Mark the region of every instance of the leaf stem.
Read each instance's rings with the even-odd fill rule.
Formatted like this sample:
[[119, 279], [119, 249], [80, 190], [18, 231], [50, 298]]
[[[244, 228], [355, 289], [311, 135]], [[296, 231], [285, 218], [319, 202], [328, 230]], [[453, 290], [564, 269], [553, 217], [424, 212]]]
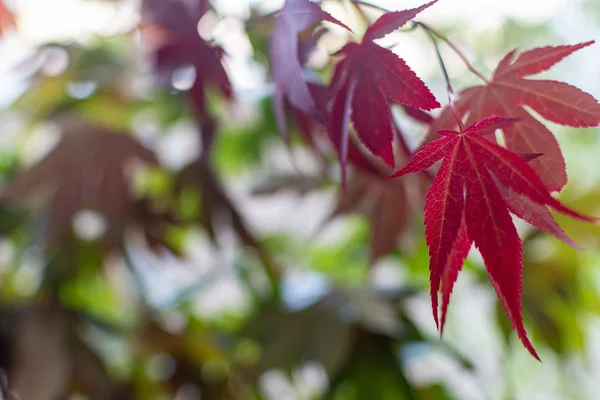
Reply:
[[[486, 77], [474, 67], [456, 45], [446, 36], [424, 23], [412, 20], [412, 24], [407, 31], [411, 31], [419, 27], [423, 29], [431, 40], [434, 46], [439, 63], [447, 86], [447, 90], [449, 101], [449, 105], [457, 122], [461, 133], [465, 128], [456, 108], [454, 100], [454, 93], [448, 73], [437, 42], [436, 37], [446, 43], [457, 55], [466, 66], [468, 70], [481, 79], [486, 83], [489, 83]], [[351, 3], [365, 19], [364, 14], [360, 8], [360, 5], [370, 7], [385, 13], [390, 11], [382, 7], [360, 0], [351, 0]]]
[[390, 11], [380, 6], [373, 4], [360, 0], [351, 0], [351, 3], [357, 8], [358, 5], [361, 5], [373, 8], [374, 9], [384, 12], [385, 13]]
[[[418, 26], [422, 27], [427, 32], [436, 36], [450, 47], [457, 55], [466, 66], [468, 70], [478, 77], [486, 83], [489, 83], [488, 79], [472, 65], [462, 51], [446, 36], [425, 23], [414, 21], [412, 21], [412, 26], [404, 31], [412, 31]], [[383, 7], [360, 0], [350, 0], [356, 9], [361, 9], [357, 6], [361, 5], [369, 7], [385, 13], [389, 12], [391, 11]]]
[[471, 72], [482, 80], [486, 83], [489, 83], [488, 79], [471, 64], [466, 57], [462, 52], [449, 38], [425, 23], [413, 21], [413, 24], [422, 27], [428, 34], [432, 34], [436, 36], [441, 40], [447, 44], [457, 55], [465, 65], [468, 69]]
[[429, 30], [427, 26], [419, 22], [414, 22], [414, 24], [423, 27], [434, 46], [436, 54], [444, 79], [446, 83], [447, 90], [447, 94], [449, 99], [449, 106], [453, 113], [454, 117], [457, 122], [460, 132], [464, 132], [464, 126], [462, 120], [459, 115], [455, 105], [454, 97], [454, 91], [452, 87], [450, 79], [437, 42], [432, 31]]

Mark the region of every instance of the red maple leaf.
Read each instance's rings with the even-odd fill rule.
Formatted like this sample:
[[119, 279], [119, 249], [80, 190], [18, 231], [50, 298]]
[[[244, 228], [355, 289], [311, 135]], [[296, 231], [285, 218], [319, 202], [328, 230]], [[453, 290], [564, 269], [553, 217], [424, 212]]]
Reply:
[[361, 43], [350, 42], [336, 54], [345, 56], [336, 67], [332, 82], [332, 86], [336, 92], [328, 118], [328, 132], [338, 151], [343, 174], [345, 169], [348, 153], [348, 137], [349, 123], [351, 119], [361, 142], [375, 155], [381, 158], [388, 166], [394, 167], [393, 143], [393, 132], [389, 102], [391, 101], [417, 109], [429, 110], [440, 106], [428, 88], [406, 64], [403, 60], [389, 50], [375, 44], [374, 40], [382, 37], [403, 26], [420, 12], [435, 3], [437, 0], [414, 9], [386, 13], [367, 29]]
[[[592, 127], [600, 125], [600, 104], [590, 95], [566, 83], [550, 80], [531, 80], [524, 77], [545, 71], [565, 57], [582, 48], [595, 43], [592, 41], [575, 45], [536, 48], [522, 53], [515, 58], [515, 50], [511, 51], [500, 61], [490, 81], [483, 85], [467, 88], [457, 96], [456, 106], [462, 115], [468, 115], [466, 124], [471, 124], [486, 117], [498, 115], [520, 119], [520, 123], [507, 127], [503, 130], [506, 147], [516, 153], [542, 155], [529, 163], [550, 190], [558, 191], [566, 184], [567, 180], [564, 160], [558, 144], [552, 133], [523, 107], [528, 106], [549, 121], [572, 127]], [[454, 128], [456, 124], [450, 109], [446, 108], [432, 126], [429, 139], [435, 138], [438, 129]]]
[[224, 53], [223, 49], [217, 46], [213, 46], [202, 38], [198, 32], [198, 24], [200, 19], [209, 8], [207, 0], [186, 1], [176, 0], [163, 1], [153, 0], [146, 0], [144, 4], [146, 13], [151, 21], [159, 25], [166, 37], [155, 50], [155, 60], [158, 73], [170, 82], [173, 73], [179, 68], [191, 65], [195, 70], [195, 80], [189, 92], [198, 119], [203, 123], [210, 119], [206, 103], [206, 90], [209, 85], [215, 85], [226, 98], [232, 98], [232, 91], [230, 81], [222, 63]]
[[335, 208], [327, 219], [328, 222], [338, 216], [355, 213], [364, 215], [369, 221], [370, 230], [369, 235], [369, 264], [373, 264], [378, 260], [396, 249], [401, 235], [410, 225], [411, 206], [407, 193], [407, 182], [392, 182], [384, 178], [389, 172], [389, 167], [374, 162], [365, 156], [354, 142], [350, 140], [349, 144], [348, 161], [354, 168], [353, 172], [348, 181], [344, 192], [340, 194]]
[[126, 172], [126, 166], [133, 161], [141, 161], [147, 164], [157, 164], [155, 155], [130, 135], [115, 132], [70, 115], [55, 118], [65, 132], [62, 139], [52, 151], [36, 165], [16, 176], [2, 194], [4, 199], [14, 203], [40, 197], [44, 198], [44, 207], [47, 220], [44, 236], [44, 245], [48, 248], [54, 245], [59, 245], [67, 233], [71, 231], [72, 219], [79, 210], [92, 209], [101, 213], [105, 218], [107, 227], [103, 236], [107, 249], [117, 246], [123, 238], [126, 229], [132, 222], [142, 227], [144, 233], [162, 224], [158, 217], [147, 214], [150, 210], [142, 210], [146, 205], [137, 201]]
[[309, 40], [299, 41], [298, 35], [302, 32], [321, 21], [328, 21], [349, 30], [348, 27], [321, 9], [319, 5], [308, 0], [286, 0], [284, 6], [277, 14], [270, 43], [270, 57], [272, 64], [273, 77], [276, 85], [276, 90], [274, 99], [275, 113], [279, 129], [283, 136], [287, 139], [285, 116], [285, 105], [286, 101], [294, 108], [317, 119], [322, 119], [318, 105], [313, 97], [309, 85], [303, 77], [303, 65], [308, 55], [324, 31], [315, 34]]
[[[426, 170], [443, 158], [442, 164], [426, 196], [425, 213], [426, 240], [429, 250], [430, 262], [431, 295], [434, 318], [442, 333], [448, 303], [453, 284], [472, 243], [478, 248], [482, 256], [492, 283], [520, 339], [533, 356], [538, 357], [526, 334], [521, 313], [522, 269], [522, 245], [509, 212], [564, 239], [565, 235], [548, 212], [548, 207], [586, 221], [595, 221], [566, 207], [553, 197], [532, 167], [520, 156], [486, 139], [498, 129], [508, 129], [516, 119], [501, 117], [491, 117], [472, 125], [461, 132], [447, 130], [439, 131], [443, 138], [433, 141], [422, 147], [406, 166], [391, 176], [395, 177]], [[521, 209], [511, 206], [517, 196], [528, 200]], [[442, 295], [441, 325], [438, 322], [438, 293], [441, 289]], [[539, 215], [547, 217], [546, 225], [540, 223]], [[536, 208], [530, 209], [528, 203], [536, 204]], [[531, 213], [536, 216], [532, 221]]]

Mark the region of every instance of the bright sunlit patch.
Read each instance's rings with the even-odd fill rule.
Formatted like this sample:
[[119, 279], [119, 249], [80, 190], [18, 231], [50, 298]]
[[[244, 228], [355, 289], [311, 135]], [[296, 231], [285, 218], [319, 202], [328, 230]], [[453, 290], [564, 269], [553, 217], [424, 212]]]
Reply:
[[106, 220], [103, 215], [102, 215], [97, 212], [89, 210], [81, 210], [73, 217], [73, 229], [76, 235], [83, 240], [92, 241], [101, 237], [105, 232], [107, 227]]
[[76, 99], [85, 99], [91, 96], [95, 91], [97, 87], [97, 83], [92, 81], [85, 81], [81, 82], [68, 82], [66, 89], [67, 93], [72, 97]]
[[45, 121], [38, 124], [33, 130], [26, 140], [22, 149], [21, 160], [23, 166], [30, 166], [34, 165], [50, 152], [59, 142], [61, 135], [60, 127], [54, 122]]
[[196, 68], [192, 65], [187, 65], [182, 67], [175, 70], [172, 75], [171, 79], [171, 83], [174, 88], [181, 91], [186, 91], [191, 89], [195, 82], [196, 78]]
[[270, 400], [293, 399], [307, 399], [320, 398], [326, 391], [329, 384], [327, 373], [321, 364], [313, 361], [309, 361], [292, 370], [292, 375], [290, 380], [281, 370], [271, 370], [263, 373], [259, 379], [259, 387], [266, 399]]
[[248, 1], [232, 0], [220, 0], [212, 2], [219, 15], [236, 17], [239, 18], [246, 18], [249, 16], [249, 12]]
[[283, 301], [289, 309], [296, 310], [310, 306], [323, 297], [330, 289], [330, 284], [322, 274], [310, 271], [299, 271], [290, 273], [285, 276], [281, 285]]
[[193, 313], [197, 316], [209, 320], [219, 319], [223, 314], [238, 315], [242, 315], [248, 312], [250, 305], [248, 292], [241, 282], [233, 275], [223, 275], [215, 278], [211, 285], [207, 287], [197, 295], [192, 304]]
[[17, 271], [12, 277], [12, 283], [16, 292], [22, 296], [28, 296], [36, 293], [42, 283], [43, 271], [44, 271], [42, 254], [39, 248], [32, 248], [26, 252]]
[[292, 374], [293, 380], [300, 399], [307, 399], [320, 398], [326, 391], [329, 384], [327, 372], [321, 364], [313, 361], [305, 362], [300, 368], [295, 369]]
[[57, 76], [65, 72], [68, 67], [69, 63], [69, 56], [68, 52], [64, 49], [60, 47], [55, 46], [45, 48], [41, 53], [40, 56], [42, 64], [41, 67], [41, 71], [44, 75], [52, 77], [53, 76]]
[[114, 2], [73, 0], [54, 0], [50, 1], [30, 0], [19, 0], [17, 4], [17, 11], [19, 15], [18, 24], [20, 32], [29, 39], [39, 43], [55, 40], [67, 40], [88, 41], [96, 35], [112, 35], [128, 31], [134, 28], [139, 18], [135, 2], [131, 1]]
[[198, 32], [202, 39], [209, 41], [213, 39], [214, 31], [215, 27], [219, 22], [219, 16], [212, 12], [211, 10], [204, 14], [198, 23]]
[[269, 400], [290, 399], [294, 399], [296, 394], [292, 385], [282, 371], [276, 370], [265, 371], [260, 377], [258, 386], [265, 398]]
[[178, 123], [169, 130], [168, 134], [159, 138], [156, 144], [156, 150], [157, 156], [162, 165], [174, 170], [179, 170], [192, 161], [200, 154], [201, 149], [201, 145], [198, 140], [198, 129], [193, 123]]

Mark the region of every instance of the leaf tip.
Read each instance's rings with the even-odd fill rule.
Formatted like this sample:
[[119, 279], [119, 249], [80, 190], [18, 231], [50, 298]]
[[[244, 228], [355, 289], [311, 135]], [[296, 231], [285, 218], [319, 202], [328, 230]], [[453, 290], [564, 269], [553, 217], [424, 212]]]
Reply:
[[[521, 320], [517, 324], [521, 326], [516, 326], [516, 331], [518, 336], [526, 350], [537, 360], [541, 363], [541, 360], [538, 354], [533, 345], [529, 339]], [[513, 321], [513, 325], [514, 323], [516, 321]]]
[[439, 1], [440, 0], [433, 0], [428, 3], [425, 4], [421, 7], [424, 9], [430, 7]]
[[393, 152], [390, 145], [390, 148], [385, 150], [381, 156], [382, 159], [389, 167], [393, 169], [395, 166], [395, 162]]
[[542, 361], [535, 349], [531, 346], [532, 347], [527, 349], [530, 353], [538, 362], [542, 363]]
[[524, 161], [529, 162], [534, 160], [544, 155], [544, 153], [523, 153], [525, 154], [520, 154], [520, 156]]
[[443, 325], [440, 330], [439, 315], [439, 309], [438, 296], [439, 282], [436, 284], [434, 280], [434, 276], [432, 274], [430, 282], [431, 286], [430, 287], [430, 294], [432, 309], [432, 313], [436, 328], [440, 334], [441, 339], [441, 333], [443, 329]]
[[392, 174], [387, 176], [385, 179], [389, 180], [399, 178], [407, 174], [407, 173], [404, 169], [404, 168], [397, 171]]

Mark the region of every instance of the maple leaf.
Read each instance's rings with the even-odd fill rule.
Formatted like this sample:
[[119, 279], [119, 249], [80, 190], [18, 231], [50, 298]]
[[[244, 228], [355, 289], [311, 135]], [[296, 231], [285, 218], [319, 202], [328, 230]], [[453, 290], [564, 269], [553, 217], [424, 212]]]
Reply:
[[[511, 51], [500, 61], [490, 81], [483, 85], [467, 88], [457, 96], [456, 106], [462, 115], [467, 115], [467, 125], [491, 116], [502, 116], [518, 118], [520, 122], [503, 130], [506, 147], [516, 153], [542, 155], [529, 163], [551, 191], [558, 191], [566, 184], [567, 178], [564, 159], [554, 135], [540, 122], [527, 111], [524, 106], [530, 107], [544, 118], [555, 123], [575, 127], [592, 127], [600, 125], [600, 105], [594, 97], [568, 84], [551, 80], [531, 80], [524, 77], [542, 72], [550, 68], [565, 57], [582, 48], [591, 45], [595, 41], [590, 41], [581, 44], [538, 48], [523, 52], [515, 58], [515, 50]], [[446, 108], [432, 126], [429, 139], [433, 139], [439, 129], [453, 128], [457, 125], [450, 109]]]
[[[298, 131], [314, 153], [320, 160], [325, 150], [320, 145], [323, 143], [319, 140], [326, 129], [322, 122], [321, 118], [315, 119], [313, 115], [309, 114], [290, 105], [290, 111], [298, 127]], [[335, 94], [331, 87], [311, 82], [307, 82], [311, 94], [316, 104], [319, 111], [325, 112], [329, 103]], [[407, 116], [418, 122], [426, 124], [431, 124], [433, 118], [428, 114], [420, 110], [405, 106], [401, 106]], [[359, 158], [360, 150], [351, 148], [355, 145], [350, 144], [348, 156], [349, 160], [354, 153], [354, 163], [359, 162], [358, 167], [367, 169], [367, 171], [381, 173], [381, 171], [377, 172], [372, 165], [366, 165], [371, 162], [364, 163], [365, 157]], [[402, 134], [398, 137], [404, 141]]]
[[186, 2], [179, 0], [147, 0], [144, 4], [149, 19], [159, 25], [164, 31], [165, 36], [156, 47], [154, 54], [157, 71], [162, 80], [170, 83], [172, 77], [176, 70], [186, 66], [193, 66], [195, 71], [195, 80], [188, 92], [192, 102], [196, 116], [203, 128], [204, 147], [209, 148], [212, 143], [214, 127], [212, 119], [208, 112], [206, 101], [207, 88], [212, 85], [219, 89], [225, 98], [230, 99], [233, 95], [230, 81], [222, 62], [224, 51], [220, 46], [213, 46], [203, 39], [198, 32], [198, 23], [200, 19], [209, 8], [207, 0], [198, 0], [194, 2]]
[[287, 134], [285, 118], [285, 106], [286, 102], [296, 109], [317, 119], [321, 119], [321, 112], [311, 92], [309, 85], [303, 77], [303, 65], [313, 48], [324, 31], [320, 31], [307, 40], [299, 41], [298, 35], [302, 32], [321, 21], [328, 21], [349, 30], [348, 27], [321, 9], [319, 5], [308, 0], [286, 0], [284, 6], [277, 14], [270, 43], [270, 54], [273, 76], [276, 86], [276, 90], [274, 98], [275, 114], [280, 132], [287, 139]]
[[364, 214], [369, 221], [370, 232], [369, 237], [369, 263], [372, 264], [379, 259], [397, 248], [400, 235], [406, 228], [410, 220], [409, 206], [404, 182], [387, 182], [382, 177], [358, 170], [353, 175], [348, 181], [345, 193], [341, 195], [336, 206], [329, 219], [345, 214], [354, 213]]
[[107, 227], [103, 239], [108, 247], [116, 246], [122, 238], [125, 228], [132, 219], [144, 221], [136, 216], [136, 201], [129, 184], [125, 169], [129, 162], [137, 160], [150, 164], [157, 162], [153, 153], [144, 147], [133, 136], [113, 132], [88, 122], [71, 117], [57, 117], [57, 121], [66, 133], [55, 148], [43, 159], [30, 169], [19, 174], [9, 185], [4, 194], [5, 198], [12, 202], [24, 201], [31, 198], [35, 194], [49, 193], [49, 198], [45, 203], [47, 219], [44, 241], [47, 246], [56, 244], [71, 227], [73, 218], [78, 211], [86, 209], [96, 210], [105, 217]]
[[394, 168], [393, 141], [393, 130], [391, 122], [391, 112], [387, 102], [393, 102], [417, 109], [430, 110], [441, 106], [427, 87], [407, 65], [404, 61], [392, 52], [374, 43], [374, 40], [382, 37], [401, 27], [423, 10], [436, 2], [436, 0], [415, 9], [386, 13], [367, 29], [361, 43], [350, 42], [336, 54], [345, 56], [336, 67], [331, 85], [336, 91], [327, 122], [329, 134], [338, 152], [341, 166], [344, 174], [348, 153], [349, 123], [351, 119], [361, 142], [375, 155], [383, 159], [390, 167]]
[[223, 95], [227, 98], [232, 98], [232, 91], [229, 79], [221, 61], [224, 53], [221, 47], [212, 47], [195, 33], [190, 35], [173, 38], [169, 43], [157, 50], [156, 55], [157, 66], [159, 73], [171, 76], [176, 69], [188, 65], [193, 65], [196, 73], [195, 81], [189, 92], [199, 118], [207, 118], [206, 91], [208, 85], [215, 84]]
[[[373, 263], [397, 249], [400, 238], [403, 232], [410, 228], [412, 205], [409, 200], [407, 183], [386, 180], [385, 176], [389, 174], [389, 167], [374, 162], [363, 154], [358, 146], [352, 140], [349, 144], [348, 161], [354, 168], [353, 172], [347, 183], [345, 190], [340, 196], [334, 209], [325, 222], [329, 221], [339, 216], [353, 213], [364, 215], [369, 221], [369, 264]], [[424, 196], [426, 185], [418, 185], [420, 196]], [[414, 186], [410, 185], [411, 190], [415, 190]]]
[[[442, 331], [451, 290], [457, 275], [472, 243], [478, 248], [482, 256], [492, 283], [521, 341], [534, 357], [538, 357], [526, 334], [521, 313], [522, 245], [509, 213], [511, 211], [524, 220], [559, 236], [565, 236], [547, 211], [547, 207], [586, 221], [595, 221], [566, 207], [553, 197], [531, 166], [520, 156], [486, 139], [498, 129], [506, 129], [514, 123], [515, 119], [500, 117], [491, 117], [471, 125], [462, 132], [443, 130], [438, 132], [444, 137], [424, 145], [405, 166], [391, 177], [424, 171], [443, 159], [442, 164], [426, 196], [425, 209], [425, 232], [430, 258], [431, 297], [434, 319]], [[532, 212], [526, 207], [514, 207], [516, 195], [538, 205]], [[438, 292], [441, 288], [442, 294], [442, 323], [438, 324]], [[544, 209], [547, 214], [543, 214], [551, 228], [541, 223], [540, 209]]]

